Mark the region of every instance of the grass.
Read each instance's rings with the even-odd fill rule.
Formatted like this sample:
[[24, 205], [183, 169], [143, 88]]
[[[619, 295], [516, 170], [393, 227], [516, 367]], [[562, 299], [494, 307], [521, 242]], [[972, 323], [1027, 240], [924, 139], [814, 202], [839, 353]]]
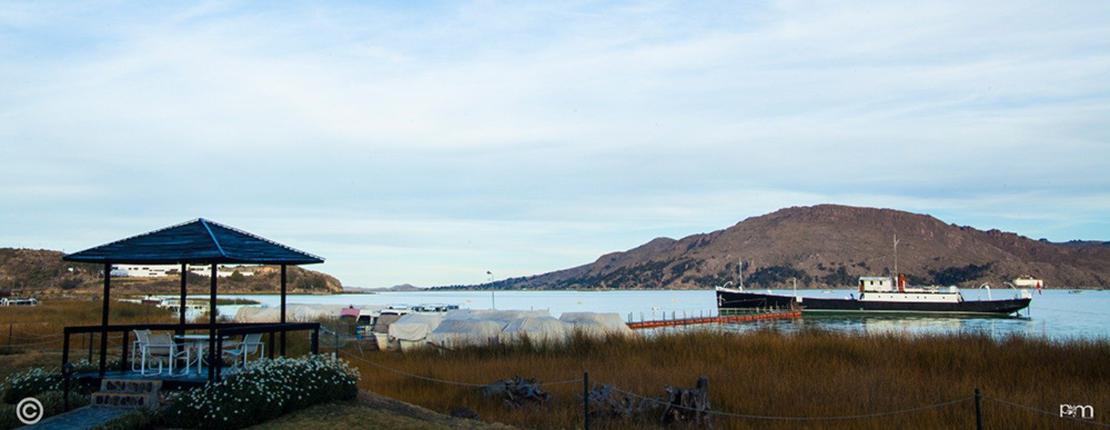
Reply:
[[[1055, 341], [1018, 337], [998, 339], [972, 334], [911, 336], [846, 334], [809, 330], [794, 333], [760, 330], [742, 333], [703, 331], [673, 333], [640, 338], [591, 340], [579, 337], [564, 346], [529, 344], [408, 353], [360, 352], [351, 345], [340, 352], [362, 371], [361, 388], [443, 413], [463, 406], [477, 411], [484, 420], [528, 428], [573, 428], [581, 426], [581, 384], [544, 386], [554, 397], [548, 406], [508, 410], [498, 400], [484, 399], [475, 388], [443, 384], [411, 378], [370, 365], [367, 361], [414, 374], [478, 384], [518, 375], [549, 382], [579, 378], [587, 368], [592, 381], [651, 396], [662, 396], [664, 385], [691, 387], [700, 375], [708, 376], [713, 410], [758, 415], [789, 416], [835, 416], [895, 410], [969, 397], [977, 386], [989, 398], [983, 404], [985, 423], [991, 428], [1081, 428], [1085, 427], [990, 401], [992, 397], [1057, 412], [1060, 403], [1093, 405], [1097, 412], [1110, 410], [1110, 341]], [[31, 366], [58, 367], [63, 325], [99, 324], [100, 302], [83, 301], [48, 301], [35, 308], [0, 308], [0, 377]], [[759, 428], [783, 429], [806, 428], [876, 429], [885, 428], [969, 428], [974, 425], [973, 404], [969, 400], [946, 408], [864, 420], [791, 422], [715, 417], [715, 428], [734, 429]], [[356, 428], [367, 428], [378, 412], [364, 403], [324, 405], [280, 419], [276, 423], [342, 422]], [[176, 322], [173, 314], [147, 305], [112, 303], [112, 323]], [[634, 422], [594, 419], [596, 428], [652, 427], [652, 420]], [[289, 354], [296, 356], [308, 351], [308, 339], [304, 333], [290, 333]], [[434, 423], [403, 424], [407, 417], [394, 417], [399, 422], [377, 427], [436, 428]], [[73, 360], [85, 358], [87, 338], [73, 340]], [[332, 352], [332, 339], [322, 335], [321, 352]], [[7, 349], [7, 325], [13, 327], [13, 348]]]
[[[63, 330], [64, 326], [97, 325], [101, 323], [102, 301], [45, 299], [36, 307], [0, 307], [0, 381], [13, 372], [31, 367], [59, 368], [63, 341]], [[110, 306], [109, 323], [114, 324], [178, 323], [178, 315], [168, 310], [149, 305], [113, 301]], [[92, 355], [93, 361], [98, 358], [99, 334], [87, 335], [75, 335], [71, 337], [70, 361], [74, 362], [89, 358], [89, 344], [93, 344]], [[289, 332], [288, 337], [287, 351], [290, 356], [301, 356], [309, 350], [309, 338], [305, 332]], [[121, 337], [118, 332], [109, 336], [109, 359], [119, 358]]]
[[[64, 326], [100, 325], [102, 302], [79, 300], [47, 300], [35, 307], [0, 307], [0, 364], [0, 379], [12, 372], [32, 366], [59, 367]], [[109, 321], [113, 324], [154, 323], [177, 322], [172, 312], [152, 306], [129, 303], [113, 302], [110, 307]], [[71, 337], [71, 360], [76, 361], [87, 357], [89, 338], [86, 334]], [[119, 336], [111, 336], [108, 343], [117, 350], [112, 357], [118, 357]], [[94, 355], [100, 339], [98, 335], [93, 334]]]
[[292, 430], [322, 427], [350, 429], [381, 429], [414, 430], [483, 429], [494, 430], [507, 428], [506, 426], [492, 425], [477, 421], [453, 418], [418, 407], [378, 396], [370, 393], [362, 392], [357, 401], [331, 403], [314, 406], [279, 418], [254, 427], [260, 429]]
[[[573, 428], [581, 425], [581, 383], [546, 387], [555, 396], [550, 405], [541, 409], [506, 410], [498, 401], [483, 399], [474, 388], [453, 386], [410, 378], [366, 364], [363, 360], [421, 375], [472, 383], [485, 383], [515, 375], [555, 381], [577, 378], [587, 368], [592, 382], [610, 384], [645, 395], [661, 396], [665, 385], [691, 387], [701, 374], [709, 377], [711, 403], [715, 410], [757, 415], [790, 416], [835, 416], [895, 410], [970, 397], [977, 386], [987, 395], [1056, 412], [1060, 403], [1092, 404], [1097, 411], [1110, 408], [1110, 343], [1081, 341], [1056, 342], [1026, 338], [993, 339], [984, 335], [939, 335], [935, 336], [853, 335], [810, 330], [789, 334], [766, 330], [741, 334], [704, 331], [662, 335], [646, 338], [593, 340], [577, 338], [565, 347], [534, 345], [469, 348], [451, 352], [429, 351], [403, 354], [388, 352], [346, 353], [361, 370], [363, 388], [442, 412], [462, 406], [477, 410], [484, 419], [530, 428]], [[947, 408], [872, 419], [807, 423], [715, 417], [716, 428], [863, 428], [950, 428], [974, 426], [973, 404], [970, 400]], [[1052, 417], [1039, 416], [990, 401], [984, 401], [984, 418], [991, 428], [1055, 428], [1073, 425]], [[599, 428], [647, 427], [655, 423], [596, 420]]]

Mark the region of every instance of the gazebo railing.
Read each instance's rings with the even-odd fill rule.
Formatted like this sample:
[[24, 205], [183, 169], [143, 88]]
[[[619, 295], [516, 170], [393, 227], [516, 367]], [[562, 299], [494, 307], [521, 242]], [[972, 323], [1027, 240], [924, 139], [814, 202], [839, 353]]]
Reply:
[[319, 354], [319, 337], [320, 323], [263, 323], [259, 324], [249, 324], [227, 327], [218, 327], [216, 333], [216, 348], [215, 352], [216, 362], [214, 366], [215, 378], [220, 379], [223, 365], [219, 357], [222, 357], [224, 338], [229, 336], [253, 334], [269, 334], [268, 354], [271, 359], [275, 352], [274, 344], [275, 334], [293, 331], [311, 331], [310, 352], [314, 354]]
[[[69, 361], [70, 355], [71, 335], [99, 333], [103, 336], [108, 336], [113, 333], [121, 333], [121, 351], [120, 370], [126, 372], [129, 366], [128, 357], [131, 332], [137, 330], [172, 331], [180, 332], [189, 331], [211, 330], [212, 325], [205, 323], [189, 323], [184, 325], [177, 323], [154, 323], [150, 324], [139, 324], [72, 326], [64, 327], [62, 358], [63, 395], [64, 411], [69, 409], [68, 401], [71, 388], [71, 380], [74, 373]], [[268, 334], [268, 355], [272, 359], [275, 351], [274, 344], [278, 334], [284, 334], [291, 331], [311, 331], [311, 354], [318, 354], [319, 335], [320, 323], [277, 323], [263, 322], [261, 323], [215, 323], [215, 332], [216, 352], [214, 363], [210, 363], [210, 367], [214, 367], [215, 380], [219, 378], [222, 367], [223, 338], [227, 336], [259, 333]], [[103, 377], [107, 369], [106, 360], [107, 351], [103, 351], [98, 376]]]

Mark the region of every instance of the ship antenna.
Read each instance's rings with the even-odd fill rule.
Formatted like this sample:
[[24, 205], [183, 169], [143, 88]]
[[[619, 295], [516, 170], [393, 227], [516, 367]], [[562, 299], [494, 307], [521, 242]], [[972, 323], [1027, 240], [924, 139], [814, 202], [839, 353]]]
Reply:
[[744, 289], [743, 280], [743, 264], [742, 257], [738, 257], [738, 265], [739, 285], [739, 289], [742, 290]]
[[896, 278], [899, 272], [898, 271], [898, 258], [897, 249], [899, 241], [895, 232], [893, 239], [894, 261], [894, 274]]

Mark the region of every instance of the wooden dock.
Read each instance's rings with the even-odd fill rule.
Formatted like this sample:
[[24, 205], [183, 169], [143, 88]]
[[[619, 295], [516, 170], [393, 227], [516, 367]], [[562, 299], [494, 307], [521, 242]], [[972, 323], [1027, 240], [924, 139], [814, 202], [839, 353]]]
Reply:
[[739, 323], [772, 320], [783, 320], [800, 318], [802, 314], [800, 310], [792, 310], [788, 311], [778, 311], [762, 313], [731, 315], [723, 315], [715, 316], [657, 320], [633, 322], [628, 322], [627, 325], [632, 329], [643, 329], [705, 324], [716, 324]]

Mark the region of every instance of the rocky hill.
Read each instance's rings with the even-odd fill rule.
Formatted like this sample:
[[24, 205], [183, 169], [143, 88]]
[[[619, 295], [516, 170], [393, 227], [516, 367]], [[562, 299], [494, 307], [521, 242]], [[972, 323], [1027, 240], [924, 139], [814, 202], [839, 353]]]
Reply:
[[[63, 253], [57, 251], [8, 248], [0, 248], [0, 290], [20, 294], [83, 293], [99, 293], [102, 283], [102, 266], [94, 264], [76, 263], [62, 261]], [[219, 279], [219, 292], [224, 293], [264, 293], [280, 291], [280, 269], [275, 266], [251, 267], [254, 276], [232, 276]], [[340, 281], [330, 275], [290, 265], [287, 271], [287, 284], [290, 292], [303, 293], [335, 293], [343, 291]], [[113, 292], [150, 294], [157, 293], [175, 293], [179, 291], [179, 277], [173, 276], [157, 278], [113, 278]], [[209, 278], [189, 273], [187, 281], [191, 293], [207, 291]]]
[[897, 270], [909, 276], [912, 283], [975, 286], [988, 281], [996, 287], [1020, 275], [1032, 275], [1044, 280], [1050, 288], [1110, 287], [1110, 247], [1104, 242], [1083, 242], [1053, 243], [995, 230], [984, 231], [946, 223], [931, 216], [895, 210], [829, 205], [787, 208], [765, 215], [746, 219], [727, 229], [675, 239], [658, 238], [630, 250], [603, 255], [592, 263], [560, 271], [463, 288], [532, 289], [604, 288], [623, 289], [673, 288], [682, 289], [713, 287], [737, 278], [738, 259], [743, 258], [745, 284], [760, 287], [783, 287], [796, 277], [799, 287], [825, 288], [854, 285], [858, 276], [890, 274], [894, 269], [893, 236], [899, 237]]

